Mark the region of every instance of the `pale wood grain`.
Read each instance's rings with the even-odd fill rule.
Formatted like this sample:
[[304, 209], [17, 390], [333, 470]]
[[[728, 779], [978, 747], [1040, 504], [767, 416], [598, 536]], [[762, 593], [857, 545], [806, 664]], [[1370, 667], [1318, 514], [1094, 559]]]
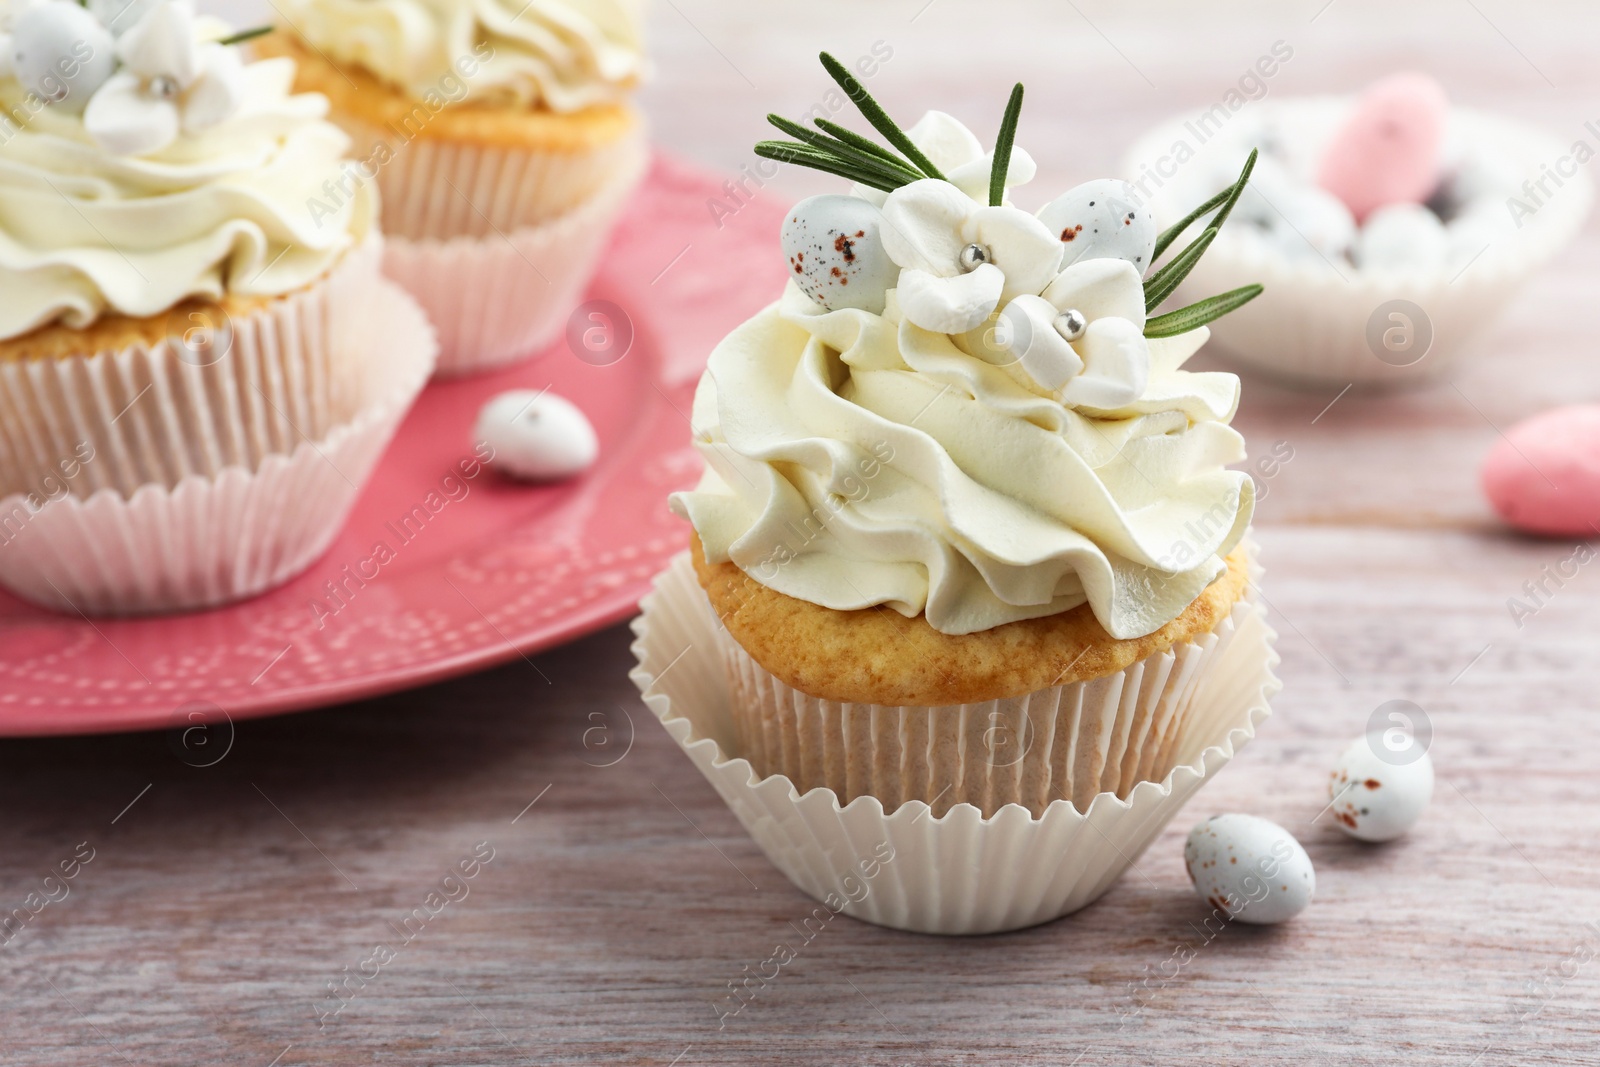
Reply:
[[[1271, 483], [1259, 526], [1286, 687], [1266, 728], [1099, 904], [1044, 928], [996, 937], [940, 941], [838, 920], [748, 1009], [720, 1032], [712, 1004], [812, 906], [766, 860], [634, 696], [623, 627], [501, 670], [366, 704], [239, 726], [232, 753], [208, 770], [181, 764], [161, 734], [1, 744], [0, 908], [16, 907], [81, 840], [97, 851], [60, 900], [0, 950], [0, 1064], [433, 1064], [1364, 1063], [1595, 1064], [1600, 962], [1550, 984], [1542, 1012], [1526, 986], [1560, 970], [1600, 917], [1596, 843], [1600, 574], [1586, 569], [1520, 629], [1505, 601], [1571, 546], [1516, 538], [1498, 529], [1476, 490], [1476, 464], [1501, 427], [1552, 402], [1593, 398], [1600, 381], [1588, 319], [1600, 270], [1593, 227], [1483, 339], [1489, 358], [1447, 386], [1396, 396], [1298, 394], [1249, 378], [1239, 423], [1258, 454], [1288, 440], [1296, 456]], [[1436, 71], [1460, 99], [1575, 132], [1600, 96], [1592, 6], [1337, 1], [1309, 25], [1322, 2], [1233, 6], [937, 0], [912, 23], [925, 1], [740, 4], [669, 0], [655, 12], [660, 75], [647, 97], [660, 141], [733, 175], [768, 110], [803, 111], [825, 86], [810, 57], [821, 46], [851, 57], [883, 38], [897, 50], [873, 87], [899, 113], [938, 103], [966, 117], [997, 116], [1015, 76], [1031, 87], [1025, 141], [1052, 187], [1106, 172], [1132, 133], [1182, 104], [1214, 96], [1277, 37], [1298, 50], [1272, 92], [1337, 90], [1403, 64]], [[1276, 818], [1302, 838], [1318, 867], [1319, 895], [1306, 915], [1282, 929], [1229, 929], [1164, 985], [1160, 968], [1204, 917], [1181, 866], [1181, 839], [1193, 820], [1229, 809]], [[1439, 782], [1435, 803], [1410, 839], [1377, 849], [1348, 841], [1320, 820], [1324, 769], [1382, 701], [1415, 699], [1432, 715]], [[328, 981], [362, 962], [454, 863], [484, 839], [497, 856], [331, 1025], [319, 1030], [315, 1013]], [[593, 768], [595, 713], [633, 747], [615, 767]], [[830, 186], [787, 174], [772, 190], [783, 198]]]

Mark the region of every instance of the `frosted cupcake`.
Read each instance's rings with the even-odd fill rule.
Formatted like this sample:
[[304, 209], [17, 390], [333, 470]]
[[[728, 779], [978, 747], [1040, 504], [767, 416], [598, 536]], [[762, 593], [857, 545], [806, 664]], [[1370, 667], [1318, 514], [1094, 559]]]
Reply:
[[[854, 195], [813, 197], [790, 209], [781, 234], [791, 280], [779, 301], [733, 331], [712, 353], [692, 410], [706, 475], [671, 504], [694, 525], [691, 559], [664, 574], [640, 624], [638, 681], [657, 712], [785, 873], [819, 898], [874, 840], [887, 843], [898, 888], [854, 901], [853, 915], [940, 933], [1003, 929], [1056, 916], [1097, 896], [1264, 714], [1270, 650], [1250, 593], [1253, 481], [1225, 465], [1245, 459], [1244, 441], [1229, 425], [1240, 395], [1235, 376], [1182, 369], [1208, 336], [1204, 325], [1258, 295], [1250, 286], [1165, 313], [1155, 313], [1213, 240], [1244, 188], [1254, 155], [1230, 187], [1195, 210], [1205, 235], [1175, 253], [1123, 183], [1101, 179], [1070, 189], [1031, 214], [1011, 203], [1009, 190], [1034, 176], [1033, 161], [1013, 144], [1023, 92], [1014, 91], [993, 152], [951, 116], [934, 111], [903, 133], [835, 60], [823, 62], [889, 146], [823, 120], [814, 129], [774, 118], [796, 142], [763, 142], [757, 153], [853, 178]], [[709, 690], [700, 651], [709, 641], [721, 652], [723, 693]]]
[[1437, 377], [1457, 364], [1535, 270], [1577, 235], [1593, 194], [1580, 168], [1592, 150], [1584, 141], [1570, 147], [1517, 123], [1451, 105], [1441, 85], [1423, 74], [1399, 74], [1380, 79], [1355, 96], [1267, 99], [1234, 116], [1223, 106], [1168, 122], [1139, 140], [1124, 160], [1124, 170], [1158, 221], [1175, 221], [1189, 202], [1230, 182], [1232, 162], [1251, 146], [1262, 145], [1263, 156], [1230, 227], [1189, 280], [1194, 287], [1226, 286], [1244, 278], [1266, 281], [1269, 295], [1217, 327], [1217, 345], [1236, 360], [1287, 379], [1318, 385], [1400, 384]]
[[178, 2], [95, 5], [52, 2], [12, 9], [0, 53], [0, 432], [0, 581], [29, 599], [71, 611], [141, 612], [206, 606], [257, 593], [307, 567], [333, 537], [367, 472], [431, 369], [434, 342], [416, 306], [382, 277], [374, 198], [361, 190], [328, 218], [312, 219], [305, 202], [346, 167], [347, 136], [325, 121], [326, 100], [293, 93], [290, 61], [244, 62], [227, 29]]
[[333, 116], [355, 138], [358, 167], [326, 199], [336, 203], [348, 185], [375, 180], [384, 193], [383, 228], [390, 238], [386, 269], [421, 301], [441, 332], [441, 373], [478, 371], [532, 355], [559, 331], [589, 280], [610, 227], [646, 164], [642, 120], [629, 100], [644, 70], [640, 0], [294, 0], [280, 8], [291, 31], [262, 41], [261, 49], [291, 53], [299, 64], [299, 88], [324, 93], [333, 103]]

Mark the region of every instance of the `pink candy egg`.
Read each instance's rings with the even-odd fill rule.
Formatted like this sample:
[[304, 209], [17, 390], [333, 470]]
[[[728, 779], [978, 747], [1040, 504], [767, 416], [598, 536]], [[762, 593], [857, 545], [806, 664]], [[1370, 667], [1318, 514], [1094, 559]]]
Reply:
[[1421, 73], [1391, 75], [1372, 84], [1360, 97], [1353, 111], [1329, 142], [1321, 162], [1316, 183], [1342, 200], [1360, 222], [1377, 209], [1395, 203], [1422, 203], [1433, 193], [1440, 179], [1440, 158], [1448, 109], [1447, 95], [1436, 81]]
[[1600, 405], [1576, 405], [1552, 409], [1516, 424], [1493, 446], [1480, 469], [1483, 489], [1496, 511], [1511, 525], [1532, 533], [1557, 536], [1600, 537], [1600, 437]]

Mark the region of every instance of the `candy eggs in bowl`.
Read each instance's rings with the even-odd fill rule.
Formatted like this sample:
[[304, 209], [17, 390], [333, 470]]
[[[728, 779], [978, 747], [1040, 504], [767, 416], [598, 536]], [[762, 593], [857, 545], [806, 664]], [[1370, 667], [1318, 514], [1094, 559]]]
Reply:
[[1400, 385], [1438, 378], [1473, 352], [1524, 283], [1575, 236], [1589, 212], [1593, 191], [1581, 164], [1594, 153], [1514, 121], [1449, 103], [1440, 87], [1422, 74], [1385, 77], [1355, 95], [1241, 100], [1173, 118], [1140, 138], [1124, 156], [1122, 170], [1162, 227], [1179, 220], [1190, 203], [1228, 184], [1230, 164], [1254, 146], [1263, 153], [1232, 225], [1220, 235], [1179, 294], [1222, 291], [1248, 280], [1264, 284], [1264, 296], [1211, 328], [1218, 351], [1231, 361], [1306, 386]]

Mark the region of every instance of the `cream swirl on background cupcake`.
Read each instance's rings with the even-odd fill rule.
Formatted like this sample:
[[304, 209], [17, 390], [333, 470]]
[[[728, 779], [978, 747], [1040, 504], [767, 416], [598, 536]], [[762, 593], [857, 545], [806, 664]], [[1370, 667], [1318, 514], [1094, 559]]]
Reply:
[[441, 79], [452, 78], [454, 65], [463, 56], [477, 56], [483, 67], [466, 80], [465, 99], [542, 106], [562, 112], [624, 101], [639, 82], [644, 67], [642, 5], [636, 0], [361, 0], [296, 0], [285, 7], [287, 17], [310, 44], [336, 62], [359, 65], [384, 81], [419, 98], [441, 91]]
[[[11, 123], [0, 151], [0, 339], [15, 337], [53, 320], [80, 329], [110, 312], [136, 317], [155, 315], [190, 297], [273, 296], [293, 292], [324, 276], [371, 228], [375, 204], [364, 192], [343, 201], [333, 216], [314, 220], [306, 207], [309, 197], [322, 195], [324, 182], [340, 179], [348, 137], [324, 119], [328, 104], [319, 96], [290, 94], [294, 66], [284, 59], [245, 65], [243, 103], [230, 119], [201, 133], [180, 137], [158, 151], [138, 156], [114, 156], [93, 143], [80, 115], [44, 107], [22, 124]], [[0, 102], [10, 114], [25, 113], [27, 94], [15, 80], [0, 81]]]

